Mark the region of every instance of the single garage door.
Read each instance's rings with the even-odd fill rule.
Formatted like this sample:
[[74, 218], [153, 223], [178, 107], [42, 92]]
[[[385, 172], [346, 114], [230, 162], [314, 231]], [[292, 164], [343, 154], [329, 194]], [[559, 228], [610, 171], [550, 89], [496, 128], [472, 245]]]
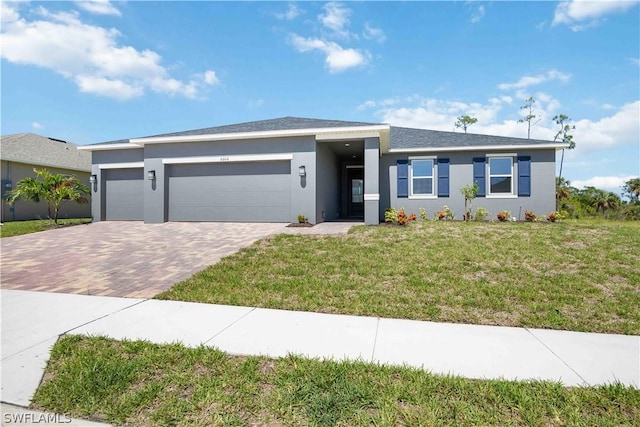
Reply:
[[144, 189], [143, 168], [130, 168], [128, 169], [109, 169], [102, 171], [105, 176], [105, 220], [143, 220], [144, 216], [144, 200], [143, 193]]
[[290, 222], [291, 176], [290, 161], [282, 161], [241, 163], [190, 164], [170, 166], [168, 198], [169, 213], [168, 217], [169, 221], [225, 221]]

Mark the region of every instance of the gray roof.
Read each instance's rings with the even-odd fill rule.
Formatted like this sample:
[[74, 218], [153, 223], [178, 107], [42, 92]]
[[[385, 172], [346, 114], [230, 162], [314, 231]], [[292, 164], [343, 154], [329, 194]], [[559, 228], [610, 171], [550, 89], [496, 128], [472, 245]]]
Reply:
[[[397, 149], [467, 147], [480, 146], [499, 146], [548, 144], [552, 141], [475, 134], [471, 134], [390, 126], [390, 149]], [[214, 127], [178, 132], [154, 135], [150, 137], [188, 136], [193, 135], [208, 135], [226, 133], [235, 133], [301, 129], [339, 127], [350, 127], [380, 125], [381, 123], [359, 122], [292, 117], [291, 116], [279, 118]], [[127, 143], [129, 140], [117, 140], [94, 145], [122, 143]]]
[[495, 146], [528, 145], [547, 144], [552, 143], [552, 141], [488, 135], [439, 131], [391, 126], [390, 131], [390, 149], [430, 148], [468, 147], [479, 146]]
[[[265, 131], [307, 129], [316, 128], [345, 127], [378, 125], [378, 123], [357, 122], [347, 121], [292, 117], [289, 116], [280, 118], [248, 122], [236, 124], [205, 128], [192, 130], [154, 135], [145, 137], [163, 137], [176, 136], [207, 135], [229, 133], [258, 132]], [[105, 142], [100, 144], [106, 144], [127, 143], [129, 139]]]
[[91, 152], [77, 150], [77, 145], [61, 140], [47, 137], [31, 133], [20, 133], [4, 136], [0, 136], [0, 159], [2, 160], [34, 165], [34, 166], [47, 167], [66, 169], [77, 171], [91, 171]]

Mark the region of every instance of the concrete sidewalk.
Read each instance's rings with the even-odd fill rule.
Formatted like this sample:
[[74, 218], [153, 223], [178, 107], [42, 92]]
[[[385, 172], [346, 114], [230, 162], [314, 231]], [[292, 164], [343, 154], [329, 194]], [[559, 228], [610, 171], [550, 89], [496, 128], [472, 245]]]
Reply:
[[26, 406], [39, 384], [52, 346], [62, 333], [102, 335], [118, 339], [143, 339], [156, 343], [180, 342], [188, 346], [208, 345], [233, 354], [279, 356], [294, 353], [317, 358], [355, 359], [384, 364], [405, 364], [438, 373], [474, 378], [534, 379], [559, 381], [569, 386], [597, 385], [615, 382], [640, 387], [640, 337], [520, 328], [468, 325], [326, 314], [193, 303], [34, 292], [2, 289], [2, 402]]

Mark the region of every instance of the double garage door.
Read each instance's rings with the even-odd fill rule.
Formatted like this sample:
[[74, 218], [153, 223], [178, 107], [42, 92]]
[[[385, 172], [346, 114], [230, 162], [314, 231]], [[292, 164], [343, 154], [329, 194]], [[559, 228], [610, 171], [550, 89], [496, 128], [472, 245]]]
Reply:
[[[169, 221], [244, 221], [267, 222], [287, 222], [291, 220], [290, 208], [291, 198], [291, 172], [290, 161], [272, 161], [268, 162], [236, 163], [190, 164], [166, 165], [167, 176], [166, 201]], [[143, 168], [105, 170], [105, 220], [144, 220], [144, 187], [152, 183], [144, 180]]]
[[168, 221], [241, 221], [286, 222], [290, 221], [291, 180], [290, 161], [274, 161], [268, 162], [167, 165], [168, 179]]

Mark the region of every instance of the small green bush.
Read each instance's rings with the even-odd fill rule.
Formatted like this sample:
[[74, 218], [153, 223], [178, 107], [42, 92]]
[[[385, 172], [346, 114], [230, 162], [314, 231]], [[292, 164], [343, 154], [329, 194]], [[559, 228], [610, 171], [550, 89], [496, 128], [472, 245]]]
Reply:
[[476, 215], [475, 213], [474, 219], [477, 221], [481, 221], [485, 220], [489, 215], [490, 217], [490, 213], [486, 208], [482, 207], [478, 207], [476, 210]]

